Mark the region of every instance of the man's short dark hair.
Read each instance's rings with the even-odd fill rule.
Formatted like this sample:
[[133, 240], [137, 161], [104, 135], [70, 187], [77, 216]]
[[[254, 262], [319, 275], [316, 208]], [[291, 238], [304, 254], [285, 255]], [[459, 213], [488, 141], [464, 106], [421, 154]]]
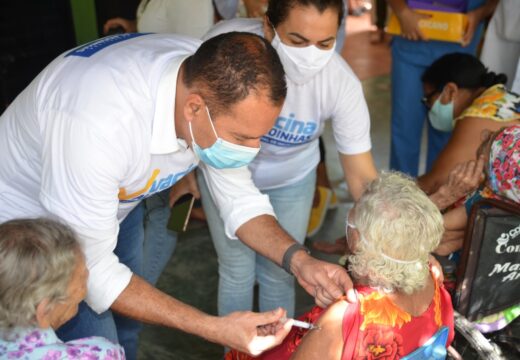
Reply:
[[195, 53], [185, 61], [184, 84], [191, 89], [196, 88], [207, 103], [212, 114], [227, 113], [231, 107], [252, 93], [266, 92], [273, 105], [280, 106], [284, 101], [286, 94], [286, 85], [283, 67], [275, 50], [264, 38], [250, 33], [232, 32], [219, 35], [204, 42]]
[[330, 8], [338, 11], [338, 27], [340, 26], [344, 13], [344, 9], [343, 0], [269, 0], [266, 14], [271, 24], [275, 27], [286, 20], [291, 9], [297, 6], [305, 6], [303, 7], [313, 6], [321, 13]]

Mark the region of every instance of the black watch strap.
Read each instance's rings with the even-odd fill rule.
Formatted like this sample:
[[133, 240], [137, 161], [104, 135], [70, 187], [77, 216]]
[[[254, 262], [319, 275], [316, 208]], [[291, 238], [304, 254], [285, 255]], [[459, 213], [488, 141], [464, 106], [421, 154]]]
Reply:
[[296, 252], [302, 250], [306, 252], [308, 254], [310, 254], [310, 250], [308, 248], [301, 244], [297, 243], [295, 243], [288, 248], [284, 254], [282, 260], [282, 266], [285, 271], [290, 274], [293, 275], [290, 269], [291, 260]]

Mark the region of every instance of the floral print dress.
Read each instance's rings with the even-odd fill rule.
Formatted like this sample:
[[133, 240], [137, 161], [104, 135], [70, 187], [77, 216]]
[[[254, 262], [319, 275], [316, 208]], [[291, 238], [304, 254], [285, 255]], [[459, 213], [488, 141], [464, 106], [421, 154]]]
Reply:
[[15, 329], [8, 332], [0, 329], [0, 359], [47, 360], [77, 359], [86, 360], [125, 360], [124, 351], [122, 347], [103, 338], [99, 337], [92, 337], [75, 340], [65, 343], [58, 339], [53, 329], [27, 328], [25, 329]]
[[520, 205], [520, 125], [512, 125], [502, 130], [496, 137], [491, 146], [489, 157], [489, 169], [488, 167], [489, 181], [493, 192], [514, 202]]
[[488, 119], [499, 122], [509, 122], [517, 120], [520, 120], [520, 95], [507, 90], [503, 84], [497, 84], [487, 89], [466, 109], [462, 113], [459, 117], [454, 120], [455, 122], [466, 117], [475, 117]]

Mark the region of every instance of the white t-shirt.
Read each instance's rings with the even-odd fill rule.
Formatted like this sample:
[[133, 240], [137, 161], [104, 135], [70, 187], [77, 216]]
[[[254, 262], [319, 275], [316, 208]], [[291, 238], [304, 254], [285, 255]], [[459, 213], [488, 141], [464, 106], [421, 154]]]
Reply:
[[214, 8], [211, 0], [142, 0], [137, 10], [137, 28], [139, 32], [174, 33], [199, 38], [214, 24]]
[[[176, 35], [142, 34], [123, 34], [97, 40], [62, 54], [43, 70], [15, 100], [0, 118], [0, 222], [11, 219], [43, 216], [60, 218], [73, 227], [77, 233], [90, 270], [87, 301], [96, 312], [107, 310], [131, 280], [131, 271], [114, 254], [120, 222], [144, 198], [169, 187], [196, 166], [199, 162], [184, 140], [177, 138], [174, 125], [174, 104], [177, 76], [181, 63], [199, 47], [200, 41]], [[221, 212], [228, 236], [233, 237], [237, 229], [251, 218], [264, 214], [275, 215], [267, 198], [254, 185], [247, 167], [229, 170], [219, 170], [201, 165], [214, 199]]]
[[[371, 149], [369, 112], [363, 94], [361, 83], [346, 62], [336, 52], [328, 64], [311, 81], [299, 86], [287, 78], [288, 91], [284, 105], [274, 126], [262, 139], [262, 146], [259, 154], [250, 166], [254, 182], [259, 189], [266, 190], [294, 184], [313, 171], [319, 162], [318, 139], [322, 132], [326, 120], [331, 119], [337, 148], [340, 153], [351, 155], [366, 152]], [[202, 39], [208, 39], [222, 33], [233, 31], [241, 31], [254, 33], [263, 37], [262, 21], [257, 19], [235, 19], [218, 23]]]
[[207, 32], [212, 26], [214, 22], [214, 3], [217, 8], [219, 13], [223, 18], [228, 19], [235, 17], [238, 5], [238, 0], [142, 0], [137, 10], [137, 27], [139, 32], [174, 33], [199, 38]]
[[[258, 155], [249, 167], [253, 175], [253, 180], [258, 188], [264, 190], [277, 188], [293, 184], [299, 181], [315, 169], [319, 162], [318, 139], [322, 132], [326, 120], [331, 119], [337, 148], [340, 153], [350, 155], [366, 152], [371, 149], [370, 134], [370, 118], [360, 82], [340, 55], [335, 52], [328, 64], [311, 81], [299, 86], [287, 78], [287, 96], [281, 112], [274, 126], [262, 139], [262, 147]], [[262, 21], [255, 19], [235, 19], [221, 22], [214, 26], [202, 39], [208, 39], [222, 33], [233, 31], [244, 31], [263, 36]]]

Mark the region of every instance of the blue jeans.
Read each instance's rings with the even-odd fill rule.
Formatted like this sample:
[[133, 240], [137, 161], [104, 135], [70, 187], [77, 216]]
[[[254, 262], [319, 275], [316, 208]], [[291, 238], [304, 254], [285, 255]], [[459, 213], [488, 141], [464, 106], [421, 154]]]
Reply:
[[425, 120], [427, 124], [428, 143], [426, 173], [430, 170], [439, 153], [443, 149], [452, 133], [441, 132], [433, 128], [427, 118], [427, 111], [421, 100], [423, 92], [421, 77], [427, 67], [411, 62], [406, 58], [406, 54], [402, 54], [392, 46], [392, 102], [391, 145], [390, 168], [406, 173], [414, 177], [418, 176], [422, 134]]
[[[223, 223], [216, 207], [212, 200], [203, 176], [199, 175], [198, 179], [202, 202], [204, 207], [214, 245], [218, 256], [219, 270], [218, 313], [222, 316], [235, 311], [242, 311], [251, 310], [253, 306], [253, 297], [255, 281], [259, 283], [259, 303], [260, 311], [266, 311], [281, 307], [285, 308], [289, 317], [294, 317], [295, 299], [294, 278], [277, 265], [266, 258], [258, 254], [238, 240], [231, 240], [225, 235]], [[290, 235], [300, 243], [304, 242], [311, 209], [316, 181], [316, 173], [314, 171], [297, 183], [286, 187], [264, 191], [269, 197], [280, 224]]]
[[146, 199], [144, 204], [145, 210], [144, 221], [145, 230], [144, 250], [144, 277], [146, 281], [153, 285], [157, 283], [159, 277], [173, 254], [177, 241], [177, 233], [168, 229], [167, 225], [170, 214], [169, 199], [169, 195], [170, 189], [167, 189]]
[[[79, 306], [78, 314], [58, 329], [57, 334], [60, 339], [64, 341], [68, 341], [80, 338], [95, 336], [105, 337], [115, 343], [119, 343], [124, 347], [127, 360], [133, 360], [137, 358], [138, 336], [142, 326], [140, 322], [124, 317], [118, 315], [109, 310], [101, 314], [97, 314], [83, 301]], [[144, 207], [141, 202], [121, 223], [118, 238], [118, 242], [114, 252], [119, 258], [120, 262], [126, 265], [136, 274], [142, 276], [143, 272], [143, 251], [144, 229], [143, 225]]]

